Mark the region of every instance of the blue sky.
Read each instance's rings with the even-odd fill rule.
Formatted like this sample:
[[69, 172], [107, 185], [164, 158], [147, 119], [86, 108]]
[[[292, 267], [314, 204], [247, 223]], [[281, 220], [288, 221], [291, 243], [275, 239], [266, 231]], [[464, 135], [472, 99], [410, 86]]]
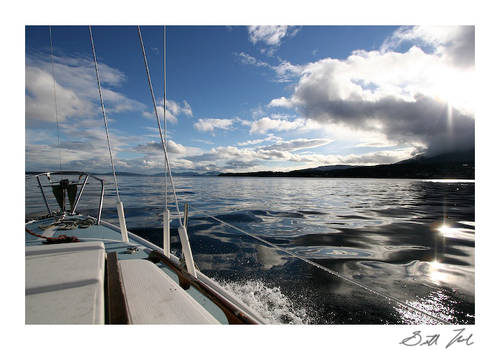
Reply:
[[[167, 112], [168, 146], [174, 171], [234, 171], [287, 170], [335, 164], [367, 165], [396, 162], [423, 152], [431, 154], [474, 147], [475, 102], [473, 95], [475, 79], [474, 26], [414, 27], [378, 26], [167, 26]], [[63, 170], [109, 171], [110, 167], [92, 59], [88, 26], [52, 26], [55, 66], [51, 66], [49, 26], [26, 26], [26, 88], [26, 170], [58, 170], [60, 158]], [[104, 101], [110, 124], [111, 140], [119, 171], [153, 173], [162, 171], [163, 159], [136, 26], [94, 26], [93, 32], [102, 80]], [[159, 114], [163, 121], [163, 26], [145, 26], [141, 28], [152, 77]], [[55, 84], [60, 141], [58, 145], [53, 76]]]

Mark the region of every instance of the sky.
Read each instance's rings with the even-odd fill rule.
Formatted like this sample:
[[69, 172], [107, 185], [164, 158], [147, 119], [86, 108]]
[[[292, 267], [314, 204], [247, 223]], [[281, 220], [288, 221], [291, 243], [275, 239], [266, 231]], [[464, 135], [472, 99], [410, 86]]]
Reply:
[[[164, 26], [141, 26], [156, 102], [156, 108], [162, 126], [166, 118], [169, 159], [174, 171], [209, 171], [232, 172], [269, 170], [282, 171], [337, 164], [366, 165], [393, 163], [423, 153], [430, 155], [474, 148], [475, 112], [475, 27], [470, 26], [166, 26], [166, 112], [164, 117], [163, 88]], [[25, 26], [25, 158], [27, 171], [64, 170], [107, 172], [111, 169], [89, 35], [88, 26], [51, 26]], [[151, 174], [164, 171], [164, 157], [136, 26], [92, 26], [116, 170]]]

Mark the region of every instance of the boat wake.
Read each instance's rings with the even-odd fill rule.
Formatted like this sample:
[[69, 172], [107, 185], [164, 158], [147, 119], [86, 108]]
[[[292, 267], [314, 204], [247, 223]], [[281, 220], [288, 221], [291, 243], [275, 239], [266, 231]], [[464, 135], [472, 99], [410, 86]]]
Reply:
[[310, 323], [310, 319], [305, 308], [296, 307], [290, 299], [282, 293], [280, 287], [268, 287], [262, 281], [256, 280], [249, 280], [244, 282], [224, 281], [216, 281], [225, 289], [234, 295], [249, 307], [256, 312], [267, 322], [271, 324], [296, 324], [301, 325]]

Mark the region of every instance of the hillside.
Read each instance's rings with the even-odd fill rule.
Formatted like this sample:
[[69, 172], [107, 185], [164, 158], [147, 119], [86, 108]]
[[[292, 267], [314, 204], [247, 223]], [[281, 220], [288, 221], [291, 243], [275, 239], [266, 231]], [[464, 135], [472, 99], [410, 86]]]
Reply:
[[418, 178], [422, 179], [439, 178], [470, 179], [474, 179], [475, 175], [475, 160], [474, 149], [462, 152], [457, 152], [442, 154], [430, 157], [420, 156], [392, 164], [388, 164], [371, 166], [349, 166], [345, 165], [327, 166], [297, 170], [286, 172], [263, 171], [257, 172], [231, 173], [223, 173], [218, 176], [245, 176], [268, 177], [331, 177], [354, 178]]

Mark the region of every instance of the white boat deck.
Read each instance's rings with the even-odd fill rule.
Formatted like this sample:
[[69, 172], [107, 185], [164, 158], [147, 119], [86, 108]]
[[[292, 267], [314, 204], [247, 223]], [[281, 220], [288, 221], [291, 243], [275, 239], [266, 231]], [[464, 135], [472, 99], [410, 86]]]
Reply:
[[136, 324], [220, 324], [215, 318], [185, 291], [166, 274], [159, 269], [155, 264], [145, 260], [123, 260], [119, 262], [125, 297], [131, 323]]
[[105, 255], [104, 244], [100, 242], [82, 242], [56, 245], [49, 245], [26, 247], [25, 257], [26, 261], [25, 314], [27, 324], [104, 324], [104, 287]]
[[[156, 264], [146, 260], [148, 256], [147, 249], [132, 237], [129, 243], [122, 242], [120, 233], [107, 224], [61, 231], [48, 226], [53, 219], [45, 219], [37, 222], [29, 223], [25, 227], [36, 233], [47, 237], [62, 234], [79, 237], [80, 243], [43, 244], [44, 239], [26, 233], [26, 280], [25, 303], [26, 307], [25, 320], [26, 324], [105, 324], [106, 320], [106, 294], [105, 287], [106, 261], [109, 253], [117, 253], [118, 269], [130, 323], [147, 324], [213, 324], [228, 323], [224, 313], [214, 304], [193, 287], [186, 291], [180, 287], [178, 277], [163, 264]], [[139, 247], [133, 254], [127, 250], [131, 247]], [[81, 218], [79, 215], [71, 218]]]

